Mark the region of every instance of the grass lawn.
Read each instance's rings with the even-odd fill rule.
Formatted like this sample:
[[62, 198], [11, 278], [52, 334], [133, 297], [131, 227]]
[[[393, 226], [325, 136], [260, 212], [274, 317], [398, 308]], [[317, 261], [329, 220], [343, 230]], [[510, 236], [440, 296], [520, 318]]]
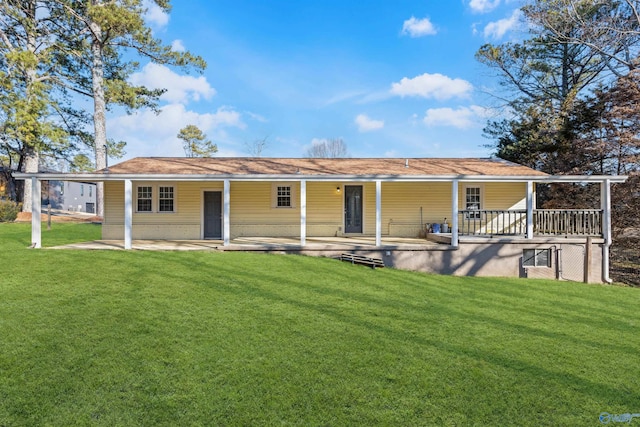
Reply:
[[[386, 269], [374, 270], [329, 259], [241, 253], [37, 250], [27, 249], [30, 239], [28, 224], [0, 224], [0, 426], [21, 425], [450, 425], [599, 425], [600, 413], [640, 413], [640, 289], [548, 281], [449, 277]], [[51, 231], [42, 230], [44, 246], [99, 236], [99, 226], [88, 224], [54, 224]]]

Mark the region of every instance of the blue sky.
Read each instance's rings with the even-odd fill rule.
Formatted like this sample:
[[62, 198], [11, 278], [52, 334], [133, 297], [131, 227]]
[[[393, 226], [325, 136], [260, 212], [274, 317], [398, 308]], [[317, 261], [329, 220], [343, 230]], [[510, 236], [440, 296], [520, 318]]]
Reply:
[[267, 137], [268, 146], [262, 155], [270, 157], [302, 157], [313, 142], [342, 137], [352, 157], [485, 157], [491, 154], [481, 130], [489, 117], [495, 117], [495, 99], [486, 94], [496, 91], [497, 80], [488, 69], [475, 61], [474, 54], [483, 43], [501, 43], [514, 37], [519, 26], [518, 1], [514, 0], [370, 0], [366, 1], [308, 0], [174, 0], [172, 14], [166, 15], [154, 7], [149, 8], [147, 19], [156, 36], [177, 50], [186, 49], [203, 57], [209, 65], [202, 75], [147, 63], [131, 78], [134, 83], [169, 89], [161, 100], [161, 112], [158, 116], [145, 109], [127, 117], [122, 111], [114, 110], [108, 120], [108, 137], [128, 141], [127, 158], [142, 156], [183, 156], [184, 152], [176, 136], [179, 129], [188, 124], [196, 124], [219, 146], [219, 156], [242, 156], [247, 154], [246, 144]]

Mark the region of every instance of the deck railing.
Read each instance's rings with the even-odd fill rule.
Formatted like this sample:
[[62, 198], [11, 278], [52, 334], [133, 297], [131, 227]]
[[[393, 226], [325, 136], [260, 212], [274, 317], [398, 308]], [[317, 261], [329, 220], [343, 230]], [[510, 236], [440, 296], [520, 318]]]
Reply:
[[567, 210], [555, 210], [535, 210], [533, 214], [534, 235], [550, 236], [557, 235], [580, 236], [602, 236], [602, 211], [593, 209]]
[[459, 235], [511, 235], [513, 236], [526, 234], [526, 210], [463, 210], [459, 212]]
[[[533, 225], [533, 234], [537, 236], [602, 236], [602, 211], [590, 209], [572, 209], [570, 210], [534, 210], [532, 219]], [[461, 210], [459, 214], [459, 235], [494, 236], [526, 236], [526, 210]]]

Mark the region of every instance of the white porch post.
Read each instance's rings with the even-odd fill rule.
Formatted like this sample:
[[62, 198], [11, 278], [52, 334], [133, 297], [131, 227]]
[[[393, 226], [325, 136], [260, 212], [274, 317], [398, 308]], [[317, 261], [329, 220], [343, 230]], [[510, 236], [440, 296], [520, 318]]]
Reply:
[[452, 180], [452, 203], [451, 207], [452, 211], [452, 225], [451, 234], [452, 232], [451, 240], [451, 244], [453, 247], [457, 247], [459, 243], [459, 239], [458, 204], [459, 204], [458, 197], [458, 190], [459, 184], [458, 180]]
[[225, 178], [224, 182], [223, 205], [223, 246], [229, 246], [230, 242], [230, 180]]
[[41, 182], [35, 177], [31, 177], [31, 182], [32, 218], [32, 237], [31, 241], [34, 248], [41, 248]]
[[132, 193], [132, 180], [126, 179], [124, 182], [125, 199], [124, 204], [124, 250], [132, 249], [132, 216], [133, 212]]
[[376, 184], [376, 230], [375, 243], [377, 247], [381, 246], [382, 219], [381, 216], [381, 181], [377, 179]]
[[601, 182], [601, 206], [603, 211], [602, 222], [602, 230], [604, 241], [602, 267], [603, 280], [606, 282], [611, 282], [609, 275], [609, 255], [612, 237], [611, 226], [611, 201], [610, 180], [606, 179]]
[[533, 181], [527, 181], [526, 184], [526, 239], [533, 239], [533, 218], [534, 202]]
[[306, 190], [306, 180], [301, 180], [300, 183], [300, 244], [303, 248], [306, 243], [306, 213], [307, 215], [306, 208], [307, 199]]

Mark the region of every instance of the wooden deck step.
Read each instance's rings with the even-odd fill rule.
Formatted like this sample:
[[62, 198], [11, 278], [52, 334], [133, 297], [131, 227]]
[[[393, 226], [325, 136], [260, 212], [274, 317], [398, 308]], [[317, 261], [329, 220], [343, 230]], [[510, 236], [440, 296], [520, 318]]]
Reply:
[[347, 262], [351, 262], [353, 264], [367, 265], [375, 269], [377, 267], [385, 267], [383, 260], [378, 258], [373, 258], [355, 254], [349, 253], [342, 253], [340, 257], [341, 261]]

